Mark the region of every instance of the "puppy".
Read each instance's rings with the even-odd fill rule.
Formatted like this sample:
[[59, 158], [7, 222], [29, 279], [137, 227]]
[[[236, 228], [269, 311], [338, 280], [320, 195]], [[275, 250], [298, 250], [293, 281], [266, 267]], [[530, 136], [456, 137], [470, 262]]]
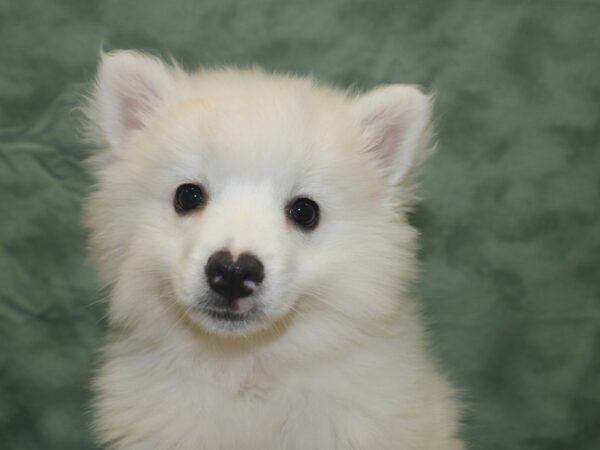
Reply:
[[208, 70], [190, 74], [150, 56], [130, 51], [117, 51], [102, 56], [95, 88], [86, 109], [88, 131], [100, 150], [89, 161], [96, 184], [86, 206], [86, 223], [91, 233], [91, 254], [110, 293], [108, 312], [110, 334], [94, 384], [94, 428], [103, 446], [116, 449], [334, 450], [457, 450], [463, 448], [457, 436], [458, 410], [454, 392], [429, 358], [418, 311], [408, 293], [417, 271], [415, 256], [417, 233], [406, 221], [406, 210], [414, 202], [413, 175], [427, 156], [432, 100], [411, 85], [389, 85], [361, 95], [335, 90], [305, 78], [268, 74], [260, 70]]

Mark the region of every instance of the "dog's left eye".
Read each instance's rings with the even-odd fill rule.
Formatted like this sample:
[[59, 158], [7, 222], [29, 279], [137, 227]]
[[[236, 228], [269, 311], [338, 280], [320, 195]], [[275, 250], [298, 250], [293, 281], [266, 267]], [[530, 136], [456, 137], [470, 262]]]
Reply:
[[201, 186], [194, 184], [182, 184], [177, 188], [174, 199], [174, 207], [177, 213], [182, 215], [204, 206], [207, 200], [207, 196], [204, 190]]

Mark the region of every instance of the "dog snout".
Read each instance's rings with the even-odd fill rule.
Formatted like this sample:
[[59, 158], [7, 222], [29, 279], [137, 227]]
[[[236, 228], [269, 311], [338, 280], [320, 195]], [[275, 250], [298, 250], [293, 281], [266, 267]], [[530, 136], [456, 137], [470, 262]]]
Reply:
[[261, 261], [255, 256], [249, 253], [241, 253], [235, 261], [233, 256], [229, 250], [220, 250], [209, 257], [205, 269], [205, 274], [209, 285], [212, 291], [218, 294], [225, 302], [222, 306], [231, 307], [235, 306], [237, 300], [252, 295], [264, 279], [264, 267]]

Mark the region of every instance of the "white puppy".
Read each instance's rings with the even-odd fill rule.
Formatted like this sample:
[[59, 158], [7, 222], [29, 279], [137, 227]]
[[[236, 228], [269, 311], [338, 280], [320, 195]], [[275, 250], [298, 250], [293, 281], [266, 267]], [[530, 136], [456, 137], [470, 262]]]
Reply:
[[309, 450], [462, 449], [457, 433], [458, 415], [454, 394], [429, 357], [418, 312], [408, 293], [417, 271], [415, 256], [417, 233], [406, 221], [406, 211], [413, 199], [410, 177], [427, 156], [431, 100], [413, 86], [392, 85], [361, 95], [340, 92], [305, 78], [267, 74], [260, 70], [212, 70], [189, 74], [138, 52], [118, 51], [102, 57], [96, 87], [87, 109], [91, 133], [101, 150], [90, 161], [97, 183], [86, 207], [93, 256], [111, 293], [108, 311], [111, 333], [95, 383], [95, 428], [103, 445], [114, 449]]

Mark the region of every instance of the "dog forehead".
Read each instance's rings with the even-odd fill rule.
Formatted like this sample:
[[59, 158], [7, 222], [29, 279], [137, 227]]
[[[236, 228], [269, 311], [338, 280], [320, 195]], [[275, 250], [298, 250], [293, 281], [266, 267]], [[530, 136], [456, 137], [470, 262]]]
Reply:
[[300, 102], [269, 101], [265, 99], [237, 99], [231, 102], [218, 103], [210, 108], [202, 109], [199, 116], [201, 133], [213, 157], [225, 156], [228, 160], [231, 155], [243, 164], [251, 162], [255, 165], [275, 163], [297, 158], [310, 154], [315, 140], [319, 140], [319, 130], [314, 125]]
[[285, 184], [298, 178], [304, 172], [334, 166], [331, 161], [351, 145], [352, 125], [344, 121], [344, 112], [340, 114], [340, 106], [320, 97], [312, 92], [280, 89], [273, 92], [254, 90], [250, 92], [231, 90], [224, 93], [206, 93], [179, 105], [169, 115], [168, 124], [165, 128], [167, 147], [174, 150], [173, 155], [184, 166], [202, 168], [213, 175], [249, 177], [274, 180]]

